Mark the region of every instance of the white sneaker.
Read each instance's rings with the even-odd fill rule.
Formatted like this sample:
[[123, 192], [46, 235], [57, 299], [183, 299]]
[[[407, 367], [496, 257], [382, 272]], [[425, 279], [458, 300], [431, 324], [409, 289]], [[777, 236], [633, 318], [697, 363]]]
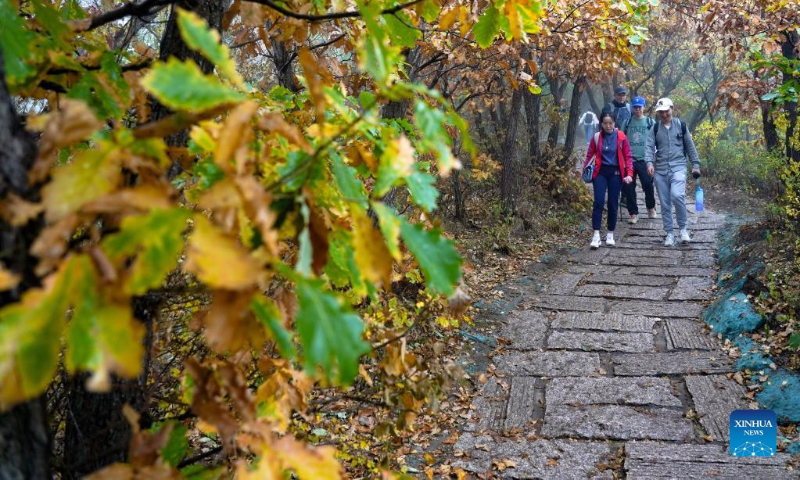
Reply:
[[653, 219], [657, 218], [656, 215], [655, 209], [649, 209], [648, 212], [648, 218]]
[[669, 247], [673, 246], [675, 245], [675, 241], [674, 234], [672, 233], [668, 233], [664, 241], [664, 246]]
[[632, 224], [636, 224], [638, 221], [638, 215], [634, 214], [631, 214], [629, 219], [628, 222], [628, 223]]
[[591, 249], [598, 249], [601, 245], [601, 241], [600, 234], [599, 232], [595, 232], [591, 241], [590, 244]]
[[680, 239], [681, 243], [689, 243], [691, 240], [688, 230], [688, 229], [685, 228], [680, 230]]
[[608, 232], [606, 238], [605, 243], [606, 241], [606, 245], [611, 247], [615, 246], [615, 242], [613, 234], [613, 232]]

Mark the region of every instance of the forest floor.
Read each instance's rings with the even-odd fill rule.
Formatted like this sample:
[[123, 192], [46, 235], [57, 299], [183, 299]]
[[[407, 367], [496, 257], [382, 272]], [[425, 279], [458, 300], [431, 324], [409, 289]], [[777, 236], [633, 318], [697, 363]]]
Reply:
[[[675, 248], [662, 248], [661, 220], [642, 220], [636, 225], [619, 222], [616, 248], [588, 249], [588, 221], [563, 222], [559, 231], [499, 236], [500, 226], [475, 220], [449, 229], [457, 239], [468, 262], [465, 277], [475, 304], [474, 325], [463, 329], [460, 356], [471, 378], [443, 406], [438, 427], [419, 437], [419, 447], [409, 449], [400, 461], [412, 473], [423, 472], [430, 478], [448, 474], [494, 477], [576, 478], [663, 475], [690, 478], [751, 475], [755, 478], [796, 478], [797, 471], [786, 470], [787, 454], [747, 463], [737, 462], [727, 453], [728, 413], [738, 408], [754, 408], [753, 393], [735, 374], [732, 358], [699, 318], [715, 289], [714, 275], [717, 233], [726, 216], [709, 212], [691, 215], [693, 243]], [[739, 192], [725, 193], [707, 187], [706, 205], [751, 220], [763, 213], [764, 203]]]

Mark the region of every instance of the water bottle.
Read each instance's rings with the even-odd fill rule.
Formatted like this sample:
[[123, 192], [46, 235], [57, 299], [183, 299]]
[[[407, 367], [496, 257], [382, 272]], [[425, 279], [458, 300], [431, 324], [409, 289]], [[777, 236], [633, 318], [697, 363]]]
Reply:
[[704, 211], [704, 192], [701, 186], [697, 183], [695, 191], [695, 211], [699, 213]]

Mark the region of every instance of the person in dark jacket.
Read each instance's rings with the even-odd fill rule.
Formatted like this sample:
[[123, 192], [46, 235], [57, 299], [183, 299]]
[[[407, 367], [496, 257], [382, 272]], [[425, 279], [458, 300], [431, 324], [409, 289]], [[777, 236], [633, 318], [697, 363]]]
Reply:
[[605, 112], [610, 112], [614, 114], [616, 120], [615, 127], [621, 130], [626, 122], [631, 118], [632, 112], [630, 103], [626, 102], [627, 94], [626, 88], [622, 86], [617, 86], [614, 90], [614, 100], [605, 106], [602, 111]]
[[608, 209], [606, 246], [614, 246], [615, 242], [613, 234], [617, 221], [619, 197], [623, 184], [629, 184], [632, 180], [633, 171], [632, 156], [628, 140], [624, 133], [615, 127], [616, 118], [612, 112], [603, 112], [600, 117], [601, 131], [594, 135], [589, 145], [584, 165], [584, 169], [590, 162], [595, 161], [594, 171], [592, 181], [594, 193], [594, 201], [592, 215], [593, 236], [590, 245], [592, 249], [598, 249], [601, 244], [600, 232], [602, 217], [607, 195], [607, 205]]

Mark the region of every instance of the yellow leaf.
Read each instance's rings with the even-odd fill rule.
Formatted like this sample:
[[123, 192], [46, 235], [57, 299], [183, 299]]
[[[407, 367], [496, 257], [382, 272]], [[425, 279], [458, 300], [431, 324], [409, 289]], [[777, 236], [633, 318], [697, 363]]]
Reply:
[[522, 39], [523, 33], [523, 22], [518, 9], [517, 0], [511, 0], [505, 4], [505, 12], [509, 22], [509, 26], [512, 36], [512, 38], [517, 40]]
[[305, 444], [287, 436], [276, 442], [273, 448], [278, 457], [292, 470], [296, 473], [300, 480], [339, 480], [342, 476], [342, 469], [335, 457], [335, 449], [330, 446], [311, 448]]
[[391, 285], [392, 257], [387, 248], [380, 231], [373, 228], [371, 219], [364, 213], [358, 209], [351, 209], [353, 232], [353, 246], [356, 252], [355, 257], [357, 266], [364, 277], [377, 285], [382, 285], [387, 288]]
[[324, 113], [327, 102], [323, 90], [324, 85], [319, 70], [319, 63], [312, 53], [308, 49], [304, 48], [299, 51], [298, 60], [303, 69], [305, 79], [315, 108], [317, 112], [318, 121], [324, 120]]
[[86, 138], [94, 132], [100, 129], [103, 125], [97, 118], [89, 106], [82, 101], [65, 98], [61, 98], [58, 103], [60, 108], [54, 113], [49, 116], [39, 144], [39, 154], [31, 170], [30, 177], [31, 183], [35, 183], [44, 179], [55, 161], [59, 149], [73, 144]]
[[439, 21], [439, 26], [441, 30], [447, 30], [451, 28], [455, 22], [461, 9], [463, 9], [463, 6], [458, 6], [451, 9], [444, 13]]
[[206, 218], [202, 216], [194, 216], [194, 230], [191, 235], [188, 246], [186, 266], [187, 270], [197, 275], [199, 279], [209, 286], [215, 288], [233, 290], [241, 290], [252, 286], [256, 284], [260, 271], [259, 266], [254, 258], [241, 246], [237, 240], [223, 233]]
[[118, 150], [111, 148], [104, 148], [99, 150], [89, 150], [81, 153], [71, 164], [55, 169], [52, 181], [42, 189], [43, 204], [46, 210], [46, 218], [50, 221], [58, 220], [70, 213], [78, 210], [84, 203], [102, 196], [114, 190], [120, 181], [121, 175]]
[[19, 276], [11, 272], [0, 266], [0, 292], [16, 287], [20, 280]]
[[238, 106], [231, 112], [223, 129], [220, 135], [214, 157], [217, 164], [226, 171], [230, 171], [230, 161], [238, 149], [247, 147], [246, 142], [252, 131], [248, 126], [250, 120], [259, 108], [255, 102], [247, 101]]
[[292, 143], [302, 148], [307, 153], [311, 153], [314, 151], [303, 136], [299, 128], [295, 125], [288, 123], [280, 113], [273, 112], [264, 115], [260, 118], [258, 124], [259, 128], [265, 131], [280, 134]]
[[12, 193], [8, 193], [7, 197], [0, 204], [0, 217], [7, 221], [10, 225], [18, 227], [26, 224], [41, 213], [44, 208], [44, 205], [29, 202]]

